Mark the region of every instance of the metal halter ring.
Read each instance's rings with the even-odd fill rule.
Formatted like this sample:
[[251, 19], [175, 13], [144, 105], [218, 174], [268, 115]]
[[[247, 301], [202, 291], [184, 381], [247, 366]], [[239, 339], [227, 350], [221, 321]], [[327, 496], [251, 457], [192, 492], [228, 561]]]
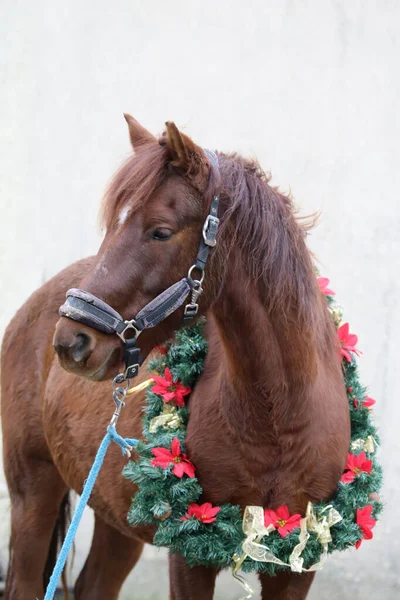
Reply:
[[202, 284], [204, 280], [205, 273], [204, 270], [202, 270], [194, 264], [190, 267], [190, 268], [188, 272], [188, 278], [192, 279], [192, 272], [195, 270], [197, 270], [201, 272], [201, 277], [198, 281], [198, 279], [193, 279], [194, 282], [200, 284]]
[[[130, 379], [126, 380], [123, 374], [119, 373], [112, 381], [113, 391], [123, 389], [126, 393], [130, 387]], [[126, 384], [125, 388], [121, 388], [121, 384], [122, 384], [124, 383]]]
[[124, 325], [125, 325], [124, 329], [120, 332], [116, 332], [117, 334], [124, 343], [126, 342], [125, 333], [129, 330], [133, 330], [135, 338], [136, 338], [140, 335], [141, 331], [141, 330], [137, 329], [135, 320], [133, 319], [129, 321], [124, 321]]

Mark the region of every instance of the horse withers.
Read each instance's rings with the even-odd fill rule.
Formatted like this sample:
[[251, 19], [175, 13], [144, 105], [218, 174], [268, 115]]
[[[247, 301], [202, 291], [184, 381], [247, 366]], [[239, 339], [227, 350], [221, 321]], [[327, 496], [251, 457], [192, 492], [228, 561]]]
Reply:
[[[205, 332], [209, 348], [203, 373], [190, 396], [186, 447], [203, 490], [204, 500], [216, 504], [258, 505], [273, 508], [286, 504], [291, 512], [304, 514], [308, 502], [329, 499], [336, 488], [346, 462], [350, 433], [348, 404], [338, 352], [336, 332], [315, 277], [311, 256], [305, 244], [306, 226], [296, 219], [291, 200], [272, 187], [257, 163], [234, 154], [218, 154], [218, 167], [212, 165], [208, 154], [169, 121], [164, 135], [157, 139], [126, 114], [134, 152], [115, 175], [105, 195], [102, 212], [106, 234], [97, 255], [71, 265], [35, 292], [14, 318], [5, 332], [2, 353], [2, 417], [5, 471], [10, 494], [12, 530], [5, 598], [11, 600], [41, 599], [65, 525], [69, 489], [80, 492], [110, 417], [110, 382], [123, 363], [123, 344], [119, 338], [57, 314], [69, 287], [81, 288], [107, 303], [128, 320], [164, 290], [185, 276], [196, 258], [204, 222], [214, 196], [220, 194], [218, 243], [209, 255], [197, 317], [207, 315]], [[116, 600], [123, 582], [141, 555], [143, 544], [153, 542], [153, 527], [129, 527], [126, 517], [135, 489], [121, 474], [125, 461], [118, 447], [111, 447], [90, 501], [96, 517], [91, 550], [74, 588], [76, 600]], [[212, 600], [217, 569], [200, 566], [190, 569], [181, 555], [169, 556], [171, 600]], [[260, 573], [263, 600], [304, 600], [315, 574], [280, 571], [274, 578]], [[154, 327], [141, 333], [140, 346], [144, 356], [173, 336], [183, 320], [183, 305]], [[144, 392], [138, 392], [127, 402], [118, 430], [125, 437], [140, 437]], [[135, 383], [148, 378], [145, 362]]]

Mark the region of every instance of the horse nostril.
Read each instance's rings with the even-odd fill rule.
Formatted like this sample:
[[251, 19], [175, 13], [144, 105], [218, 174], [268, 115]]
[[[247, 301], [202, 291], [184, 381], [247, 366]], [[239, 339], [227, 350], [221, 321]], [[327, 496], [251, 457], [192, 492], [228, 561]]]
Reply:
[[76, 337], [74, 344], [69, 348], [69, 352], [72, 359], [77, 363], [81, 362], [88, 358], [92, 351], [91, 342], [91, 338], [84, 333], [79, 333]]

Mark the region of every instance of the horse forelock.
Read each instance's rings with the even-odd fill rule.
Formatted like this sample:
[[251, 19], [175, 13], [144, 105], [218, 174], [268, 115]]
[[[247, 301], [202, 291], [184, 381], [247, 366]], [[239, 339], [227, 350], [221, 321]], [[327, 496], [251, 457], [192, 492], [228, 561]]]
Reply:
[[167, 174], [168, 154], [166, 148], [154, 142], [150, 142], [142, 145], [136, 153], [131, 155], [114, 175], [104, 195], [100, 212], [100, 224], [102, 228], [109, 229], [114, 221], [121, 225], [130, 213], [141, 207], [154, 193], [157, 188], [164, 180]]

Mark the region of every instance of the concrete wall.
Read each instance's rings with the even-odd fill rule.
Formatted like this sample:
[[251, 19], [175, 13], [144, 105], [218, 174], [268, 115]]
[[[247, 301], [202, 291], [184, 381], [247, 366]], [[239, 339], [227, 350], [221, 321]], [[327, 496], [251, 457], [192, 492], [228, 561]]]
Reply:
[[[291, 189], [304, 214], [322, 209], [321, 225], [310, 236], [310, 245], [320, 259], [322, 272], [330, 278], [354, 331], [359, 334], [364, 378], [377, 402], [375, 413], [382, 437], [381, 458], [386, 468], [385, 515], [376, 531], [375, 540], [329, 561], [310, 595], [311, 599], [394, 599], [400, 590], [400, 578], [396, 560], [400, 549], [399, 502], [399, 459], [400, 386], [398, 379], [400, 315], [396, 302], [400, 294], [398, 271], [400, 244], [398, 142], [400, 135], [398, 108], [400, 87], [399, 48], [400, 4], [394, 0], [349, 0], [158, 1], [77, 2], [3, 0], [0, 9], [1, 68], [0, 117], [0, 222], [1, 330], [16, 309], [35, 288], [65, 265], [96, 250], [100, 238], [96, 226], [96, 214], [103, 189], [115, 168], [130, 150], [122, 111], [129, 111], [153, 132], [161, 132], [165, 119], [173, 119], [204, 146], [256, 155], [273, 176], [273, 183]], [[149, 548], [124, 590], [124, 598], [167, 599], [165, 554]], [[219, 598], [237, 598], [241, 592], [225, 578], [219, 582]], [[89, 543], [89, 517], [78, 541], [78, 566]], [[1, 500], [1, 546], [6, 551], [7, 498]]]

